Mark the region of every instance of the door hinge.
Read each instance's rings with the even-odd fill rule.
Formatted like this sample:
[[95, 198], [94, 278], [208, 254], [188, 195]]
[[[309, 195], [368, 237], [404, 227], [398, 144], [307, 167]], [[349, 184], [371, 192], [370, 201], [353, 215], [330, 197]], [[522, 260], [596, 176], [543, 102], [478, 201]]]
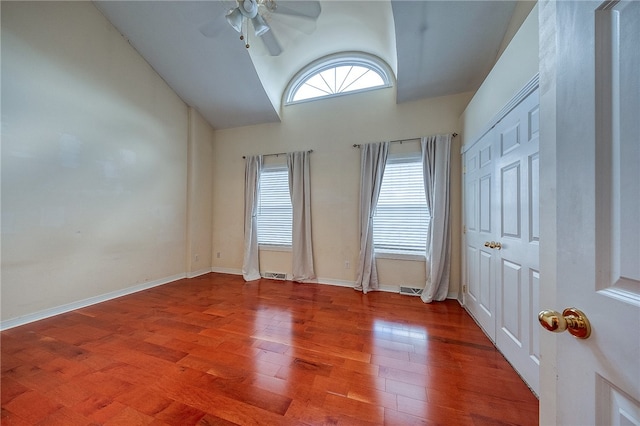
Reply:
[[464, 292], [462, 293], [466, 293], [467, 291], [467, 285], [463, 285], [462, 291]]
[[463, 225], [463, 234], [466, 234], [466, 225]]
[[463, 174], [466, 174], [466, 166], [467, 165], [463, 166]]

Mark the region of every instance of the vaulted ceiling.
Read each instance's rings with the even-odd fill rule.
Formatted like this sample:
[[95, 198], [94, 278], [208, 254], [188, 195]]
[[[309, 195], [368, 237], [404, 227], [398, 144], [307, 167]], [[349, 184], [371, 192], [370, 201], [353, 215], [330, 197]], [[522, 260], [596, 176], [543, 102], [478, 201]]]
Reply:
[[[273, 14], [270, 22], [272, 35], [277, 37], [283, 47], [283, 54], [270, 57], [261, 41], [251, 34], [249, 40], [251, 47], [246, 49], [237, 32], [231, 28], [224, 18], [225, 12], [236, 5], [235, 0], [187, 1], [106, 1], [94, 2], [106, 17], [187, 104], [197, 109], [214, 128], [219, 129], [279, 121], [282, 107], [282, 95], [290, 79], [304, 66], [317, 59], [333, 53], [352, 51], [371, 53], [386, 61], [395, 73], [398, 103], [424, 98], [459, 93], [477, 89], [495, 62], [517, 2], [513, 1], [358, 1], [324, 0], [320, 2], [322, 10], [316, 22], [294, 17]], [[293, 0], [277, 0], [283, 5]]]

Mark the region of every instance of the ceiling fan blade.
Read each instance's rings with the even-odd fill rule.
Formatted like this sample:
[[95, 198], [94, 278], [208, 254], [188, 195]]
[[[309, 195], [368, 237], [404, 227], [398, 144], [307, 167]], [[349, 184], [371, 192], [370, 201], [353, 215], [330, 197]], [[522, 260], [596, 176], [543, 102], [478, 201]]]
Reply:
[[283, 51], [282, 47], [276, 37], [273, 31], [268, 31], [260, 37], [261, 38], [267, 50], [271, 56], [279, 56]]
[[306, 1], [293, 1], [279, 1], [276, 8], [273, 12], [275, 13], [289, 15], [309, 19], [316, 20], [319, 16], [321, 12], [321, 6], [319, 1], [312, 0]]

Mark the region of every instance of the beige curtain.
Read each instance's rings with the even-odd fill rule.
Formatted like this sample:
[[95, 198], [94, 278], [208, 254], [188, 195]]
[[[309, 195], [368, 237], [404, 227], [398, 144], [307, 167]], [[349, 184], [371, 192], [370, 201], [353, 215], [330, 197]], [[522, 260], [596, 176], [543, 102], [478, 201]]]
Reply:
[[289, 185], [293, 213], [292, 228], [292, 241], [293, 281], [301, 282], [315, 279], [313, 258], [311, 226], [310, 155], [308, 151], [296, 152], [287, 154]]
[[365, 293], [379, 288], [374, 248], [373, 233], [373, 217], [377, 204], [389, 148], [389, 142], [384, 142], [361, 145], [361, 174], [360, 197], [360, 249], [356, 284], [355, 288]]
[[245, 191], [244, 214], [244, 251], [242, 271], [243, 277], [246, 281], [251, 281], [260, 279], [259, 260], [259, 252], [257, 230], [257, 211], [259, 188], [260, 171], [262, 167], [262, 156], [248, 156], [245, 160]]
[[426, 269], [427, 277], [426, 284], [421, 296], [422, 300], [427, 303], [446, 299], [449, 287], [450, 274], [451, 241], [450, 218], [450, 155], [452, 135], [439, 135], [421, 138], [421, 147], [426, 201], [430, 217], [430, 223], [427, 234], [426, 249]]

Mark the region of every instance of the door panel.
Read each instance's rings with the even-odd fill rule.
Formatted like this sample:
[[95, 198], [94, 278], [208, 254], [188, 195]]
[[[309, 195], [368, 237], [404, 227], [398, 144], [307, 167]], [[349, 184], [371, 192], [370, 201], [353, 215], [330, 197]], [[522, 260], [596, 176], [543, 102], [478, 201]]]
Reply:
[[480, 307], [488, 317], [492, 317], [494, 308], [493, 297], [493, 280], [492, 253], [482, 249], [478, 250], [480, 255], [479, 268], [479, 298], [478, 302]]
[[600, 19], [596, 21], [596, 33], [605, 53], [596, 57], [599, 67], [596, 77], [599, 84], [596, 88], [596, 95], [606, 106], [595, 112], [599, 115], [596, 139], [596, 157], [600, 166], [596, 170], [596, 180], [599, 185], [596, 189], [597, 220], [596, 225], [597, 238], [606, 243], [597, 247], [596, 257], [601, 274], [598, 278], [597, 288], [606, 296], [627, 298], [630, 303], [640, 304], [640, 168], [637, 163], [640, 156], [640, 143], [637, 138], [640, 133], [640, 61], [638, 52], [640, 12], [640, 6], [631, 2], [621, 2], [611, 9], [599, 12]]
[[503, 257], [501, 262], [502, 296], [502, 307], [500, 319], [500, 330], [504, 333], [512, 340], [515, 345], [523, 347], [523, 336], [522, 319], [520, 313], [522, 309], [522, 277], [521, 275], [522, 269], [521, 265], [507, 260]]
[[529, 196], [529, 201], [528, 205], [529, 209], [528, 213], [529, 221], [529, 242], [534, 242], [538, 243], [540, 238], [539, 201], [539, 154], [536, 153], [529, 156], [528, 178]]
[[501, 237], [507, 237], [520, 238], [521, 234], [520, 228], [522, 215], [520, 201], [520, 175], [521, 177], [520, 163], [516, 162], [501, 169], [500, 207], [501, 227]]
[[477, 185], [477, 181], [466, 182], [466, 190], [465, 192], [466, 196], [465, 203], [465, 220], [466, 226], [468, 231], [472, 232], [477, 231], [477, 226], [476, 221], [478, 205], [477, 198], [478, 192]]
[[[539, 271], [533, 269], [529, 269], [528, 279], [529, 287], [527, 290], [529, 291], [529, 304], [527, 307], [529, 314], [534, 317], [539, 310], [540, 275]], [[529, 328], [528, 333], [529, 339], [529, 356], [534, 364], [538, 366], [540, 365], [540, 333], [541, 329], [534, 319], [528, 324]]]
[[482, 233], [491, 234], [492, 230], [491, 223], [491, 175], [486, 175], [480, 178], [479, 185], [480, 190], [479, 194], [480, 200], [480, 208], [479, 212], [480, 222], [480, 230]]
[[518, 121], [514, 124], [510, 124], [510, 126], [503, 129], [500, 133], [500, 139], [501, 155], [503, 156], [507, 154], [513, 150], [517, 148], [520, 143], [520, 127]]

